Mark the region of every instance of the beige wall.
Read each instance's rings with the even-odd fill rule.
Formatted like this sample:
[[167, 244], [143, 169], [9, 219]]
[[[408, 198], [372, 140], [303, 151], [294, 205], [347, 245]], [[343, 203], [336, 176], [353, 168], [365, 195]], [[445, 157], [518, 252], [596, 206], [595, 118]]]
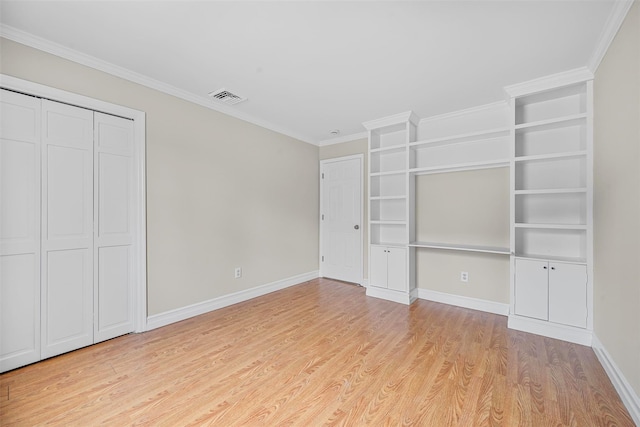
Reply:
[[[4, 39], [0, 39], [0, 72], [6, 74], [146, 112], [148, 285], [148, 314], [153, 315], [318, 269], [318, 148], [288, 137], [157, 91]], [[243, 278], [234, 280], [233, 271], [236, 266], [243, 268]]]
[[640, 396], [640, 5], [637, 1], [629, 12], [623, 25], [610, 47], [596, 73], [594, 85], [595, 120], [594, 151], [594, 325], [595, 333], [633, 388]]
[[368, 152], [368, 143], [367, 139], [360, 139], [343, 143], [324, 146], [319, 147], [319, 156], [320, 160], [331, 159], [359, 154], [364, 154], [364, 162], [363, 177], [364, 191], [362, 203], [364, 210], [363, 214], [365, 223], [362, 225], [362, 229], [365, 230], [363, 248], [363, 269], [364, 267], [363, 277], [368, 279], [368, 233], [365, 231], [368, 230], [368, 162], [367, 158]]
[[[500, 247], [509, 248], [509, 168], [496, 168], [470, 171], [434, 174], [418, 176], [416, 182], [416, 235], [418, 241]], [[450, 251], [431, 249], [417, 249], [417, 281], [418, 288], [509, 304], [509, 257], [505, 255]], [[469, 282], [460, 282], [461, 271], [469, 272]]]

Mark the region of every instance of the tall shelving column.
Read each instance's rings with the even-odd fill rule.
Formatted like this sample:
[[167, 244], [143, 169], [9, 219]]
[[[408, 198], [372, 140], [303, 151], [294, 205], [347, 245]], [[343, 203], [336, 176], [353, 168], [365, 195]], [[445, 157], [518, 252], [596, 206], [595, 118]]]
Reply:
[[562, 86], [556, 80], [542, 81], [533, 86], [511, 87], [506, 90], [512, 95], [511, 101], [513, 122], [512, 130], [511, 191], [511, 300], [509, 327], [587, 345], [591, 343], [592, 317], [592, 247], [593, 235], [592, 212], [592, 128], [592, 75], [587, 71], [564, 77]]
[[407, 112], [377, 120], [363, 123], [369, 134], [369, 211], [369, 231], [369, 285], [367, 289], [367, 295], [406, 304], [410, 304], [416, 298], [415, 291], [409, 285], [409, 262], [407, 245], [409, 241], [409, 216], [411, 200], [409, 190], [408, 161], [408, 145], [415, 139], [418, 117], [412, 112]]

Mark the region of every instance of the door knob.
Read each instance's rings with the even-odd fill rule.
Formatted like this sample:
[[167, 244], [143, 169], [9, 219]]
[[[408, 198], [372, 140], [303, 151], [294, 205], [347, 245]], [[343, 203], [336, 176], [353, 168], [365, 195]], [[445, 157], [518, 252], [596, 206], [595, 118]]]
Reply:
[[359, 225], [355, 225], [354, 228], [356, 230], [360, 229], [359, 228]]

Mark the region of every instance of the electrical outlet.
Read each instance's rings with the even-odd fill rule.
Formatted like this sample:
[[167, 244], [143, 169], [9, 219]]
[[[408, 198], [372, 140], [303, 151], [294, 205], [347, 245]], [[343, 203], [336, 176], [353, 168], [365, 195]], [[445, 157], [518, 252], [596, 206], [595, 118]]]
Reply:
[[242, 275], [242, 271], [241, 267], [237, 267], [234, 272], [234, 276], [236, 279], [241, 277]]
[[468, 282], [469, 277], [468, 272], [461, 272], [460, 275], [460, 280], [463, 282]]

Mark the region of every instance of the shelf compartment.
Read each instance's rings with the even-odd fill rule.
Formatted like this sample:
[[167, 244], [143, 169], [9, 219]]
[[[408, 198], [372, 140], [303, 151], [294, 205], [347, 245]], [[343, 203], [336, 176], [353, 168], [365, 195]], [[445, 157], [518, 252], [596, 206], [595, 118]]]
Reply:
[[571, 152], [562, 152], [534, 155], [518, 157], [514, 158], [515, 162], [529, 162], [549, 160], [558, 159], [581, 158], [586, 158], [588, 152], [584, 151], [573, 151]]
[[377, 129], [371, 131], [370, 138], [370, 149], [373, 150], [392, 147], [405, 144], [407, 143], [407, 127], [406, 123], [400, 123], [395, 125], [387, 126]]
[[540, 158], [518, 161], [515, 165], [515, 190], [546, 190], [576, 188], [582, 188], [586, 187], [586, 174], [587, 166], [586, 157], [581, 155], [573, 156], [556, 156], [552, 158]]
[[579, 192], [570, 192], [515, 194], [515, 217], [516, 227], [528, 225], [533, 227], [535, 223], [539, 227], [561, 224], [572, 227], [586, 225], [586, 190]]
[[406, 197], [406, 184], [405, 173], [370, 176], [370, 195], [372, 198], [377, 197]]
[[371, 149], [370, 152], [373, 153], [389, 153], [397, 151], [404, 151], [407, 146], [404, 142], [403, 144], [395, 145], [392, 146], [375, 149]]
[[578, 117], [574, 116], [571, 118], [535, 124], [531, 124], [517, 129], [515, 133], [515, 154], [517, 157], [552, 153], [576, 151], [582, 151], [586, 150], [586, 123], [585, 114]]
[[437, 249], [448, 250], [472, 252], [489, 253], [506, 255], [510, 255], [510, 249], [503, 247], [494, 247], [474, 245], [449, 244], [445, 243], [422, 242], [416, 241], [417, 242], [412, 242], [407, 246], [421, 248]]
[[586, 259], [586, 230], [537, 228], [515, 228], [515, 256], [530, 256], [534, 254], [539, 258], [546, 259], [559, 258], [577, 260], [582, 259]]
[[370, 173], [375, 174], [373, 173], [395, 172], [400, 171], [404, 172], [406, 168], [407, 157], [406, 154], [406, 146], [405, 148], [386, 151], [370, 152]]
[[406, 245], [407, 239], [407, 230], [406, 223], [383, 223], [370, 221], [370, 244], [387, 245]]
[[497, 159], [499, 160], [460, 163], [440, 166], [417, 168], [408, 169], [411, 174], [421, 174], [440, 173], [461, 171], [482, 169], [504, 167], [508, 167], [510, 163], [508, 159]]
[[392, 199], [380, 199], [376, 200], [372, 199], [370, 205], [370, 217], [371, 221], [406, 221], [406, 198], [394, 198]]
[[409, 144], [410, 147], [418, 149], [423, 148], [431, 148], [445, 145], [449, 145], [463, 143], [471, 143], [489, 139], [494, 139], [504, 137], [508, 137], [509, 133], [509, 128], [496, 128], [498, 129], [493, 129], [467, 133], [443, 137], [433, 138], [415, 142]]
[[536, 122], [574, 115], [587, 113], [587, 101], [586, 86], [583, 82], [562, 88], [524, 96], [517, 98], [515, 102], [515, 121], [516, 125]]
[[497, 138], [491, 138], [480, 140], [463, 142], [455, 144], [428, 146], [421, 145], [410, 148], [410, 168], [415, 169], [439, 167], [445, 167], [454, 164], [465, 163], [492, 162], [498, 159], [506, 159], [510, 157], [509, 140], [507, 135]]

